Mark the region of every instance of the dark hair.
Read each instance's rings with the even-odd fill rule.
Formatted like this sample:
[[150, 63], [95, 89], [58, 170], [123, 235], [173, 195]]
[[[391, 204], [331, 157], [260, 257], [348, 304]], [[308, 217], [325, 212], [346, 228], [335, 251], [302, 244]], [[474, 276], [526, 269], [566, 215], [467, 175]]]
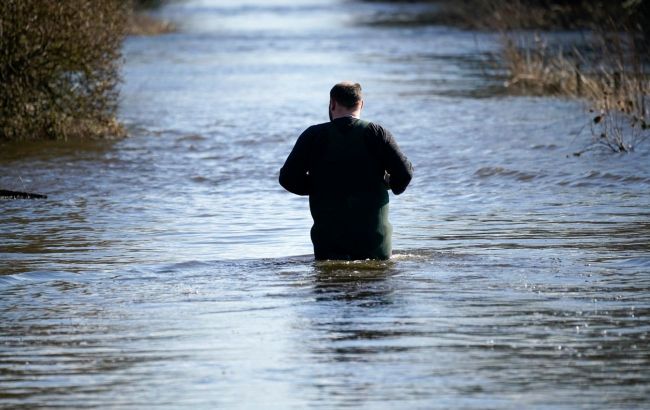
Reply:
[[353, 83], [345, 82], [336, 84], [330, 91], [330, 97], [340, 104], [348, 108], [352, 108], [358, 105], [362, 98], [362, 91], [360, 83]]

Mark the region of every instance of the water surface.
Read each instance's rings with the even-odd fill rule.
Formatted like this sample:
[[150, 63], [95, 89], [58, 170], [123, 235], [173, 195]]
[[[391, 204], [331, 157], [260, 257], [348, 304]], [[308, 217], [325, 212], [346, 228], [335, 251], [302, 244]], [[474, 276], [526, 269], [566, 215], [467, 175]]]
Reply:
[[[572, 157], [589, 137], [582, 103], [558, 99], [491, 95], [498, 81], [477, 64], [499, 44], [489, 35], [439, 27], [367, 25], [374, 17], [419, 10], [413, 5], [393, 6], [320, 0], [194, 1], [173, 3], [159, 12], [181, 25], [178, 34], [127, 39], [120, 115], [133, 137], [120, 141], [81, 143], [36, 142], [27, 147], [3, 146], [0, 155], [1, 188], [47, 193], [44, 201], [0, 201], [0, 407], [261, 408], [645, 408], [650, 405], [650, 254], [650, 155], [647, 145], [628, 156], [598, 152]], [[344, 78], [361, 81], [367, 97], [363, 117], [389, 127], [415, 166], [415, 178], [405, 194], [390, 199], [395, 257], [389, 262], [313, 263], [309, 238], [310, 219], [306, 199], [287, 194], [277, 183], [278, 171], [300, 132], [313, 123], [327, 121], [328, 88]]]

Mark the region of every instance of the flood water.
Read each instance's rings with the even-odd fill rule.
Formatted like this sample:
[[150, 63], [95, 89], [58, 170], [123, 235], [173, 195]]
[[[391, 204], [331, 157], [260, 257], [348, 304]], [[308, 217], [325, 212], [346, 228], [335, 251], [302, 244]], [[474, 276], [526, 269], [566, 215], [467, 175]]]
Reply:
[[[180, 32], [163, 36], [130, 38], [125, 43], [120, 117], [129, 127], [131, 138], [115, 142], [6, 144], [0, 153], [0, 188], [46, 193], [48, 200], [0, 200], [0, 408], [371, 408], [560, 409], [615, 408], [640, 409], [650, 407], [650, 143], [627, 156], [596, 152], [571, 157], [590, 138], [582, 103], [552, 98], [509, 97], [491, 92], [498, 81], [477, 64], [499, 45], [492, 36], [444, 27], [366, 24], [378, 16], [418, 11], [417, 6], [326, 0], [267, 0], [227, 1], [190, 0], [165, 6], [159, 13], [179, 23]], [[277, 182], [278, 172], [299, 133], [311, 124], [327, 121], [328, 88], [344, 78], [361, 82], [366, 94], [363, 117], [388, 127], [415, 166], [415, 178], [405, 194], [391, 197], [394, 257], [388, 262], [313, 262], [309, 233], [311, 222], [306, 199], [284, 192]]]

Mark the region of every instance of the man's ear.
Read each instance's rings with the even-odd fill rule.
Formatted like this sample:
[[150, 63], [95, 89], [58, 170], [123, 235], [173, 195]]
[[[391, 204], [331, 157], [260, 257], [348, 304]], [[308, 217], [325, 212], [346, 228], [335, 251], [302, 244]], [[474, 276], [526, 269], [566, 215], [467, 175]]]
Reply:
[[362, 98], [359, 109], [361, 111], [363, 109], [364, 105], [364, 101]]
[[330, 99], [329, 108], [332, 112], [333, 111], [336, 109], [336, 101], [334, 99]]

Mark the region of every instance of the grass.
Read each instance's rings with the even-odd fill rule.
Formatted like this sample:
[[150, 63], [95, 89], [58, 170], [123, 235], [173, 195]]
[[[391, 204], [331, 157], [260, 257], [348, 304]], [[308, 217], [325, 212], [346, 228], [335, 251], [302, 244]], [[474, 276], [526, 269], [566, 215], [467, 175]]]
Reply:
[[[604, 4], [587, 2], [517, 0], [511, 1], [466, 0], [450, 7], [457, 10], [464, 8], [470, 22], [478, 10], [484, 17], [473, 26], [481, 26], [501, 33], [502, 47], [496, 58], [507, 71], [507, 79], [504, 84], [509, 91], [517, 94], [552, 95], [583, 99], [589, 106], [591, 139], [577, 155], [602, 146], [612, 152], [631, 152], [639, 145], [650, 138], [649, 70], [650, 42], [646, 21], [650, 16], [650, 0], [631, 0]], [[549, 40], [558, 28], [580, 29], [584, 35], [568, 43], [555, 42], [553, 46]]]
[[594, 36], [598, 52], [593, 54], [597, 57], [587, 57], [574, 45], [569, 53], [560, 48], [552, 48], [539, 34], [530, 42], [520, 35], [503, 33], [503, 45], [500, 58], [509, 74], [505, 87], [516, 93], [565, 96], [584, 99], [588, 104], [593, 115], [590, 119], [591, 141], [577, 155], [597, 147], [603, 147], [613, 152], [630, 152], [650, 137], [650, 117], [648, 100], [649, 78], [643, 59], [629, 33], [602, 33]]

